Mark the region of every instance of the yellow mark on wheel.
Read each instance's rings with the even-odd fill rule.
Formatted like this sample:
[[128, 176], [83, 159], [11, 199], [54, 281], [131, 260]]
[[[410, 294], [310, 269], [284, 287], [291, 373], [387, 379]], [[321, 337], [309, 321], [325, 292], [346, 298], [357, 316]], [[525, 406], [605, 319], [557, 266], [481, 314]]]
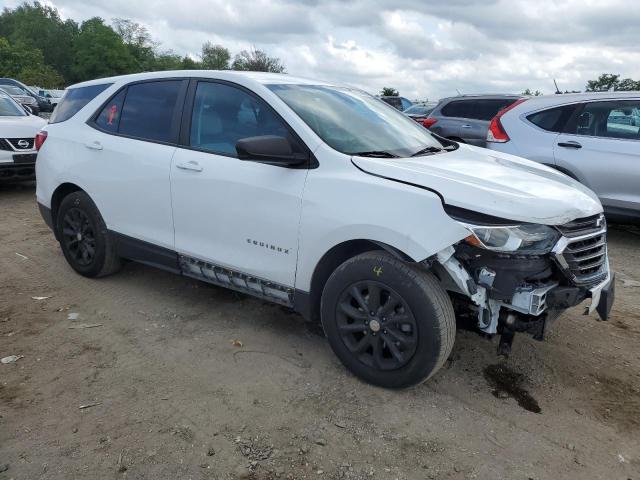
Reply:
[[378, 266], [373, 268], [373, 272], [379, 277], [382, 273], [383, 271], [382, 267]]

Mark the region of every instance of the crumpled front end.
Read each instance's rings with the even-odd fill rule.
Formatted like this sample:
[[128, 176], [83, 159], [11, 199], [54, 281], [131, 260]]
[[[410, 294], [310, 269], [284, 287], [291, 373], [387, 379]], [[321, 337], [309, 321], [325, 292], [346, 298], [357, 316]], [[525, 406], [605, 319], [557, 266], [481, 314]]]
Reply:
[[515, 332], [528, 332], [539, 340], [543, 339], [548, 323], [559, 316], [561, 312], [590, 299], [590, 303], [584, 314], [591, 314], [595, 309], [604, 321], [608, 318], [614, 295], [614, 280], [609, 268], [606, 239], [606, 223], [603, 215], [599, 214], [573, 221], [560, 226], [550, 227], [557, 231], [548, 252], [542, 253], [513, 251], [509, 252], [490, 250], [471, 236], [455, 245], [443, 250], [427, 261], [439, 277], [445, 288], [450, 291], [459, 315], [472, 318], [480, 331], [489, 335], [501, 334], [499, 353], [508, 354]]

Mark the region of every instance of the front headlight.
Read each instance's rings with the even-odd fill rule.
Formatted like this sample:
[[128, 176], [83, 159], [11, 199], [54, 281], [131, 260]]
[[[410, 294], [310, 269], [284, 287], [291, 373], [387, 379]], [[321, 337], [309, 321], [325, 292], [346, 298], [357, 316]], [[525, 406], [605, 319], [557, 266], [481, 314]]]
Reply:
[[466, 224], [464, 225], [472, 234], [464, 240], [475, 246], [498, 252], [508, 252], [526, 254], [546, 254], [551, 250], [561, 235], [558, 231], [548, 226], [542, 225], [530, 224], [514, 226], [485, 226]]

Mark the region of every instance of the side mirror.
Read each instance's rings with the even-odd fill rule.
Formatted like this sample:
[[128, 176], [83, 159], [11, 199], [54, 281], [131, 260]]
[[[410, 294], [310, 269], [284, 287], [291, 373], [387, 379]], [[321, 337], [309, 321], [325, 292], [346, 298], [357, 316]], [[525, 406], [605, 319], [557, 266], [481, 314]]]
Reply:
[[298, 165], [308, 160], [308, 155], [298, 154], [294, 153], [291, 145], [287, 139], [281, 136], [269, 135], [249, 137], [238, 140], [235, 147], [240, 160], [260, 162], [275, 165], [288, 166]]

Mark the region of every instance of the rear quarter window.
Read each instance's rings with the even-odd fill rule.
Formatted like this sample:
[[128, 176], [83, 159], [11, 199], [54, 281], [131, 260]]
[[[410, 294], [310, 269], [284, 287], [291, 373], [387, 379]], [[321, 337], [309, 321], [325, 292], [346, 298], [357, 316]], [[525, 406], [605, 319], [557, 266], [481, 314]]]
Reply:
[[73, 88], [67, 90], [52, 114], [49, 123], [58, 123], [66, 121], [72, 117], [98, 95], [112, 85], [110, 82], [106, 84], [90, 85], [91, 86]]
[[557, 107], [530, 114], [525, 118], [533, 124], [544, 130], [558, 133], [562, 131], [571, 117], [577, 107], [576, 105], [568, 105], [566, 106]]

